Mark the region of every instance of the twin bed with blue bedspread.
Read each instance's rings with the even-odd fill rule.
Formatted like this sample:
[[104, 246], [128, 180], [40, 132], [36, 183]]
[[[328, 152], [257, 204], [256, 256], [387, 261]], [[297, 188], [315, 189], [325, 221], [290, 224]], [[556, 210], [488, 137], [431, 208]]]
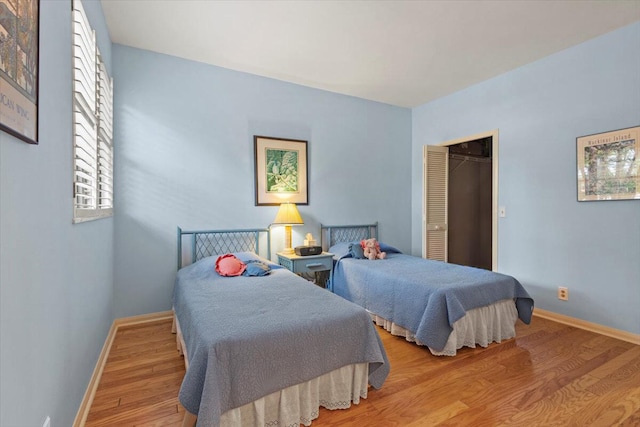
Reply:
[[[183, 257], [182, 243], [185, 237], [192, 239], [192, 252], [196, 254], [194, 263], [178, 270], [174, 294], [174, 307], [176, 326], [187, 368], [179, 396], [180, 402], [188, 412], [183, 425], [197, 423], [204, 426], [310, 425], [312, 420], [318, 416], [319, 405], [331, 409], [346, 408], [366, 397], [368, 384], [380, 388], [390, 370], [384, 348], [367, 312], [360, 307], [311, 283], [255, 254], [261, 230], [185, 232], [178, 230], [179, 268]], [[224, 277], [216, 272], [216, 259], [225, 252], [233, 252], [243, 263], [260, 262], [268, 267], [269, 275]], [[238, 244], [237, 240], [246, 240], [249, 244]]]
[[[389, 373], [389, 365], [384, 348], [370, 318], [392, 333], [427, 346], [434, 355], [453, 355], [463, 346], [485, 345], [515, 336], [515, 323], [518, 317], [527, 324], [530, 320], [534, 302], [517, 280], [507, 275], [408, 256], [382, 242], [381, 249], [388, 254], [384, 260], [354, 259], [349, 250], [349, 243], [377, 236], [377, 224], [361, 226], [322, 226], [322, 234], [336, 260], [330, 282], [333, 294], [258, 256], [261, 236], [269, 259], [269, 230], [201, 231], [178, 231], [178, 271], [174, 292], [175, 325], [180, 348], [184, 353], [187, 369], [179, 395], [180, 401], [187, 411], [183, 425], [223, 426], [308, 425], [318, 416], [320, 406], [332, 409], [345, 408], [367, 396], [368, 384], [379, 389]], [[217, 257], [231, 252], [245, 264], [256, 262], [266, 265], [269, 275], [224, 277], [216, 272]], [[191, 253], [190, 265], [182, 268], [185, 251]], [[185, 239], [190, 244], [183, 250]]]
[[323, 236], [328, 236], [329, 251], [334, 254], [335, 263], [330, 285], [334, 293], [365, 308], [377, 323], [395, 335], [400, 335], [419, 344], [428, 346], [432, 354], [453, 356], [463, 346], [473, 347], [477, 344], [485, 347], [492, 342], [515, 337], [515, 323], [518, 317], [525, 323], [530, 323], [533, 307], [533, 300], [519, 282], [513, 277], [487, 270], [463, 266], [406, 255], [391, 246], [380, 243], [381, 249], [388, 254], [384, 260], [355, 259], [349, 248], [350, 244], [377, 235], [377, 224], [359, 226], [323, 226]]

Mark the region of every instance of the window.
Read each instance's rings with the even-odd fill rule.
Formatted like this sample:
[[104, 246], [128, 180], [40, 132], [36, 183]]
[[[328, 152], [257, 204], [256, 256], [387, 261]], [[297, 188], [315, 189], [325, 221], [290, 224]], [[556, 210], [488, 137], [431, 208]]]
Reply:
[[112, 216], [113, 212], [113, 134], [112, 130], [113, 114], [113, 83], [107, 72], [96, 43], [95, 32], [91, 28], [80, 1], [73, 0], [73, 137], [74, 223]]

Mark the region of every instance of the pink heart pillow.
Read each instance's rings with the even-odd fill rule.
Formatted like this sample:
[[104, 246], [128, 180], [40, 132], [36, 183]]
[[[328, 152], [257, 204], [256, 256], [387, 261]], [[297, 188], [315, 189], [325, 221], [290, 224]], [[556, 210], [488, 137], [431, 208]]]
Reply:
[[246, 264], [239, 260], [235, 255], [231, 254], [226, 254], [219, 257], [216, 261], [216, 271], [222, 276], [237, 276], [242, 275], [246, 268]]

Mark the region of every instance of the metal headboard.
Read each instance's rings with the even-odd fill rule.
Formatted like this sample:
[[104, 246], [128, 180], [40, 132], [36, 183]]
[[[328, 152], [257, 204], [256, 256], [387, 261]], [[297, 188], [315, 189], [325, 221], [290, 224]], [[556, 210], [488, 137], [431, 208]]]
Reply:
[[359, 241], [364, 239], [375, 238], [379, 240], [378, 229], [378, 221], [372, 224], [352, 225], [321, 225], [321, 245], [324, 251], [337, 243]]
[[191, 236], [189, 243], [191, 254], [191, 263], [212, 255], [246, 251], [253, 252], [260, 255], [260, 237], [261, 233], [266, 233], [266, 258], [270, 260], [270, 234], [268, 229], [252, 229], [218, 230], [186, 231], [177, 226], [177, 266], [179, 270], [182, 266], [183, 254], [183, 236]]

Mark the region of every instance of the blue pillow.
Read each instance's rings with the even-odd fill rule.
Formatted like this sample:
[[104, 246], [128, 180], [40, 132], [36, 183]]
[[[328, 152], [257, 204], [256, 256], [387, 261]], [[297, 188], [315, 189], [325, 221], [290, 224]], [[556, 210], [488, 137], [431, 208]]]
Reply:
[[357, 259], [364, 259], [364, 252], [360, 244], [361, 243], [354, 242], [349, 244], [349, 254], [350, 252], [352, 258]]
[[380, 249], [382, 252], [386, 252], [387, 254], [392, 253], [397, 253], [401, 254], [402, 252], [396, 248], [385, 243], [379, 242], [380, 248]]
[[340, 242], [329, 248], [329, 252], [334, 254], [334, 259], [338, 260], [339, 259], [349, 255], [349, 247], [350, 243], [348, 242]]
[[244, 263], [247, 264], [251, 261], [259, 261], [268, 266], [272, 269], [279, 269], [283, 267], [275, 263], [252, 252], [237, 252], [233, 253]]
[[256, 260], [250, 260], [246, 262], [246, 268], [242, 275], [247, 276], [264, 276], [270, 274], [271, 268], [266, 264], [260, 261]]

